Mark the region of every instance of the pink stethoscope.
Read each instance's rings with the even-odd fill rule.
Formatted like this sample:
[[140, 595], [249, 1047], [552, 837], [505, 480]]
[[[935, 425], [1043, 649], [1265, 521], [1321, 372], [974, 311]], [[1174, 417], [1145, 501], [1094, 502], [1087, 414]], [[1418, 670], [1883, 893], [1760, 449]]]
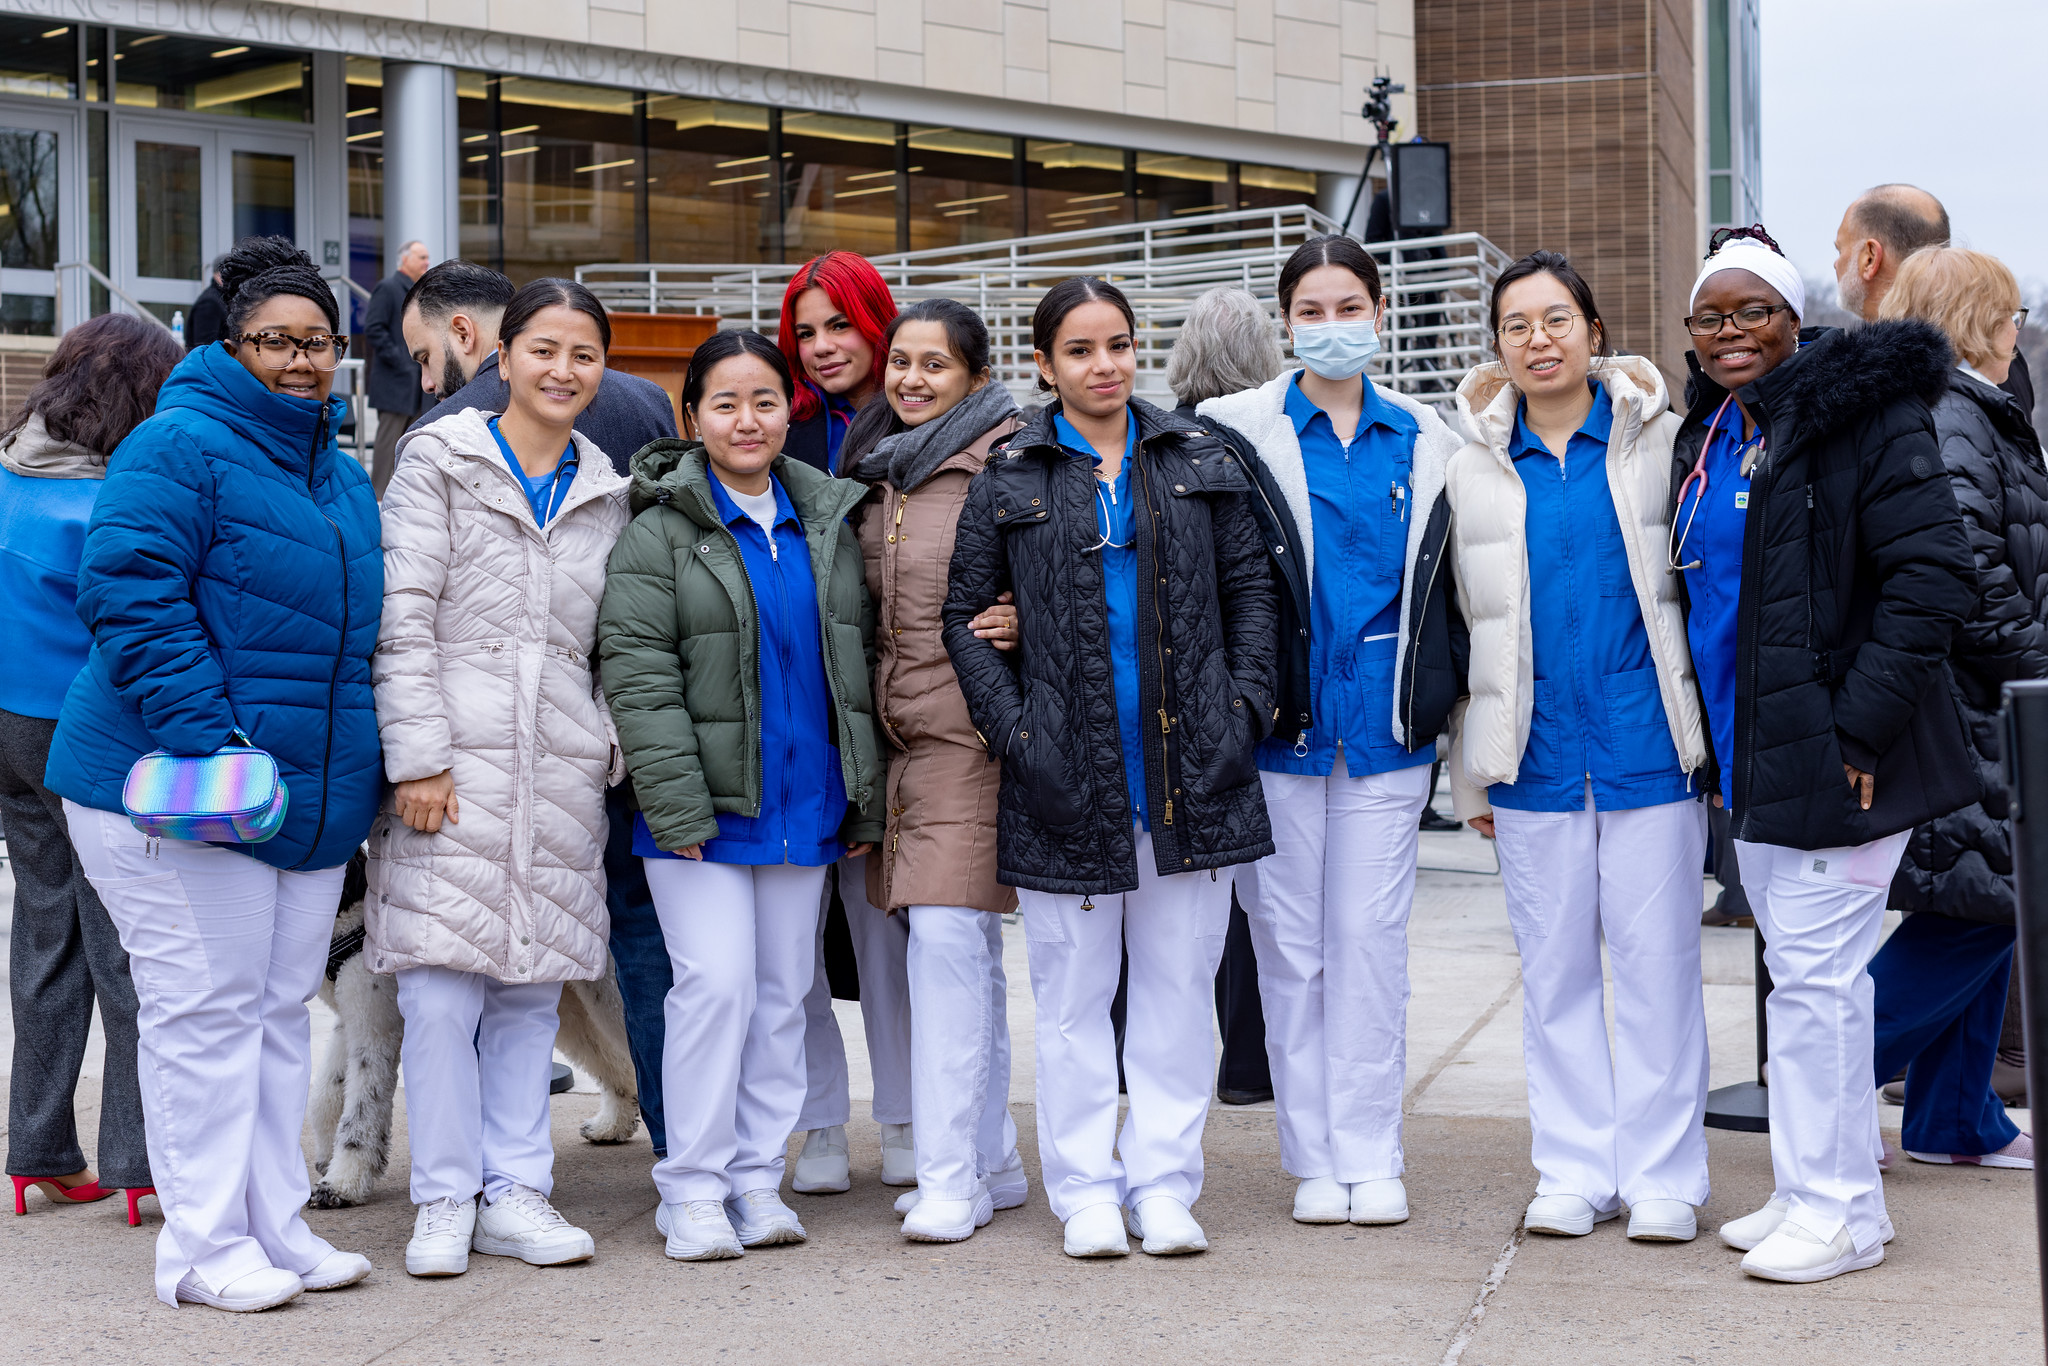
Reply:
[[[1679, 551], [1689, 534], [1708, 487], [1705, 459], [1723, 416], [1735, 397], [1731, 392], [1724, 400], [1708, 423], [1694, 467], [1682, 482], [1674, 509], [1684, 507], [1688, 494], [1694, 492], [1695, 480], [1698, 486], [1683, 528], [1679, 528], [1675, 516], [1667, 556], [1670, 567], [1675, 573], [1701, 567], [1702, 560], [1679, 563]], [[1739, 467], [1742, 456], [1753, 444], [1761, 454], [1764, 444], [1764, 436], [1760, 427], [1756, 434], [1741, 444], [1734, 453]]]

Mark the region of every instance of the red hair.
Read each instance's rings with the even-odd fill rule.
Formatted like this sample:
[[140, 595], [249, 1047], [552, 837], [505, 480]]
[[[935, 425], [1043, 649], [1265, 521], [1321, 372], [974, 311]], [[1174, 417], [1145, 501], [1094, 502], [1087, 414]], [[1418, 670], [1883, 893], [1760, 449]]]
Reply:
[[822, 288], [833, 305], [870, 344], [873, 354], [870, 383], [880, 386], [886, 359], [885, 331], [898, 310], [890, 290], [878, 271], [865, 257], [849, 251], [833, 251], [811, 259], [791, 279], [782, 300], [777, 341], [794, 375], [801, 379], [792, 406], [792, 419], [803, 420], [813, 416], [820, 408], [819, 394], [807, 377], [796, 341], [793, 307], [798, 297], [810, 288]]

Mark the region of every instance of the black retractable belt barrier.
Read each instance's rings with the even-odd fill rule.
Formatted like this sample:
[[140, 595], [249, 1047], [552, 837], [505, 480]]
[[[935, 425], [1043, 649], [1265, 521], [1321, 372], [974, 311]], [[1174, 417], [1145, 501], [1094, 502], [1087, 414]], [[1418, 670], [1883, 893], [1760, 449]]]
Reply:
[[[2017, 940], [2030, 1097], [2048, 1095], [2048, 680], [2031, 680], [2004, 684], [2004, 768], [2010, 799], [2017, 895]], [[2041, 1268], [2048, 1268], [2048, 1188], [2037, 1165], [2034, 1182], [2037, 1243]], [[2044, 1310], [2048, 1310], [2048, 1281], [2043, 1282]]]

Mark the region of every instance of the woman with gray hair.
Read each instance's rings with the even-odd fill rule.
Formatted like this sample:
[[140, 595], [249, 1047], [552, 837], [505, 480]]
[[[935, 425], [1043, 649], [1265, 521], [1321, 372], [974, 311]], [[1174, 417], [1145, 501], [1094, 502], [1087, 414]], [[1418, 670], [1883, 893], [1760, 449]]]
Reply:
[[1272, 318], [1254, 295], [1242, 287], [1218, 286], [1199, 296], [1190, 309], [1168, 361], [1167, 382], [1179, 406], [1186, 411], [1207, 400], [1260, 387], [1279, 374], [1285, 364]]

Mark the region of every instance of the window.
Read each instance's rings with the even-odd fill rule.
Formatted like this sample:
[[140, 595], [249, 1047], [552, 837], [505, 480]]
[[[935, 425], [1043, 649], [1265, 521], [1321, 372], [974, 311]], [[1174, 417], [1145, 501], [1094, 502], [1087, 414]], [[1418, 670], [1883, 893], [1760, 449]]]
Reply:
[[1023, 235], [1024, 193], [1016, 183], [1016, 140], [1009, 137], [912, 124], [907, 135], [910, 184], [910, 249], [952, 247]]
[[637, 189], [625, 183], [639, 179], [639, 146], [634, 92], [517, 77], [498, 80], [497, 163], [504, 271], [518, 284], [545, 276], [572, 276], [577, 264], [630, 261], [637, 256]]
[[1136, 216], [1139, 220], [1166, 219], [1230, 210], [1229, 163], [1204, 158], [1139, 152], [1136, 156]]
[[149, 108], [300, 122], [310, 121], [310, 60], [303, 54], [289, 50], [159, 34], [137, 34], [124, 30], [116, 34], [115, 102], [124, 107]]
[[837, 248], [874, 256], [897, 250], [897, 212], [896, 125], [888, 122], [791, 110], [782, 114], [783, 210], [784, 259], [795, 263]]
[[[346, 60], [346, 134], [349, 216], [348, 269], [351, 280], [371, 291], [384, 275], [383, 228], [382, 73], [380, 61], [352, 56]], [[362, 301], [350, 292], [352, 331], [360, 331], [364, 309]]]
[[661, 262], [765, 262], [774, 260], [776, 224], [769, 137], [770, 111], [763, 107], [708, 100], [652, 96], [647, 107], [646, 197], [650, 259]]
[[1033, 235], [1114, 225], [1130, 221], [1131, 209], [1125, 186], [1125, 154], [1121, 149], [1062, 142], [1027, 140], [1028, 232]]
[[0, 95], [69, 99], [77, 94], [78, 49], [77, 28], [59, 21], [9, 17], [0, 20]]
[[1238, 169], [1238, 207], [1243, 208], [1281, 208], [1315, 204], [1317, 186], [1315, 173], [1242, 162]]
[[10, 269], [52, 270], [58, 262], [58, 136], [52, 132], [0, 128], [0, 266]]

